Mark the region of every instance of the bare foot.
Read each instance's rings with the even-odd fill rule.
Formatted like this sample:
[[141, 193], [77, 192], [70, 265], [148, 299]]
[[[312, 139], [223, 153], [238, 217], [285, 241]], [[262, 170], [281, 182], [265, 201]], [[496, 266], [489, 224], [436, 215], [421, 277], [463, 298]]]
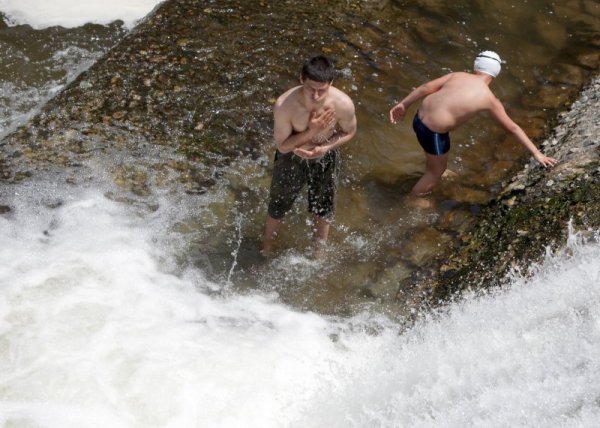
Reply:
[[270, 259], [272, 255], [272, 253], [271, 251], [267, 251], [263, 249], [262, 249], [257, 253], [264, 259]]
[[435, 205], [432, 200], [423, 196], [408, 195], [405, 201], [407, 206], [414, 208], [427, 209], [431, 208]]
[[315, 239], [317, 240], [314, 240], [312, 246], [310, 250], [310, 258], [317, 260], [322, 258], [326, 255], [327, 251], [327, 242], [323, 240], [319, 239]]
[[268, 259], [272, 258], [273, 254], [273, 243], [271, 242], [263, 242], [262, 248], [259, 251], [259, 255], [263, 257], [261, 258]]
[[449, 180], [453, 180], [457, 178], [458, 176], [459, 175], [455, 172], [449, 169], [446, 169], [442, 175], [442, 179]]

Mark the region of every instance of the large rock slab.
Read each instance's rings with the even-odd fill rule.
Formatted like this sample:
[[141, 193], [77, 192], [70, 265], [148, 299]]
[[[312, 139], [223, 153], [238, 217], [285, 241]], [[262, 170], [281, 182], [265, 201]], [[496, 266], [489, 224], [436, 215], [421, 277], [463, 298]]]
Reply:
[[444, 301], [454, 294], [463, 290], [494, 286], [506, 282], [509, 271], [514, 270], [527, 274], [532, 264], [539, 260], [549, 251], [564, 248], [570, 230], [577, 231], [591, 238], [600, 227], [600, 118], [598, 111], [600, 104], [600, 79], [596, 79], [584, 91], [568, 112], [562, 114], [555, 129], [542, 145], [542, 150], [549, 155], [560, 159], [560, 164], [553, 168], [546, 169], [535, 166], [533, 161], [507, 184], [500, 193], [480, 214], [476, 226], [462, 235], [452, 250], [439, 257], [423, 271], [419, 287], [428, 291], [428, 298], [435, 302]]
[[[76, 184], [87, 179], [93, 173], [86, 170], [89, 165], [101, 164], [117, 184], [141, 196], [147, 195], [155, 186], [181, 184], [188, 193], [201, 193], [218, 179], [219, 168], [240, 157], [258, 158], [263, 154], [260, 149], [272, 143], [271, 107], [277, 94], [297, 81], [301, 60], [311, 52], [330, 49], [340, 39], [335, 30], [336, 21], [345, 22], [337, 16], [362, 7], [359, 2], [331, 1], [334, 11], [316, 22], [311, 4], [297, 5], [293, 2], [249, 2], [228, 0], [215, 3], [190, 0], [167, 0], [158, 7], [103, 58], [78, 77], [46, 105], [32, 121], [4, 139], [0, 145], [0, 177], [9, 183], [22, 180], [45, 170], [66, 174], [68, 182]], [[307, 51], [298, 52], [299, 36]], [[290, 52], [296, 52], [294, 63], [290, 63]], [[261, 38], [273, 44], [267, 49]], [[312, 31], [304, 31], [309, 20]]]

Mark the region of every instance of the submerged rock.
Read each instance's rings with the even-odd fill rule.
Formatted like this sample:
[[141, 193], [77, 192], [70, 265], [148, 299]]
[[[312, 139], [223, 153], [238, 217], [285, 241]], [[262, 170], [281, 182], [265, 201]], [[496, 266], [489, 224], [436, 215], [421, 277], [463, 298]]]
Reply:
[[[475, 34], [489, 2], [471, 1], [461, 5], [425, 0], [413, 4], [383, 1], [331, 0], [322, 14], [323, 2], [282, 0], [277, 2], [166, 0], [99, 61], [52, 99], [32, 121], [4, 139], [0, 145], [0, 178], [4, 186], [50, 170], [71, 186], [89, 182], [96, 177], [111, 179], [114, 185], [105, 197], [152, 211], [158, 209], [152, 194], [167, 189], [194, 201], [217, 184], [227, 183], [209, 212], [214, 227], [201, 244], [207, 261], [203, 268], [220, 272], [233, 251], [226, 242], [243, 229], [230, 219], [234, 213], [251, 224], [250, 239], [258, 239], [268, 188], [267, 160], [273, 153], [271, 107], [279, 93], [297, 83], [301, 59], [319, 51], [333, 56], [342, 66], [339, 87], [352, 95], [360, 112], [360, 128], [375, 132], [356, 137], [359, 146], [386, 144], [386, 133], [379, 132], [390, 104], [413, 84], [442, 71], [466, 67], [462, 56], [476, 47], [463, 28], [469, 20]], [[545, 144], [544, 151], [561, 159], [561, 165], [551, 171], [527, 167], [497, 198], [493, 197], [525, 153], [516, 143], [500, 141], [476, 149], [491, 161], [481, 166], [481, 175], [445, 186], [446, 211], [423, 215], [404, 209], [401, 198], [414, 184], [413, 176], [399, 176], [395, 165], [375, 171], [373, 165], [408, 161], [391, 148], [364, 153], [351, 147], [361, 171], [349, 171], [350, 181], [340, 192], [338, 224], [346, 228], [339, 233], [346, 242], [348, 255], [331, 273], [315, 275], [301, 285], [334, 297], [322, 307], [334, 307], [353, 296], [409, 306], [426, 295], [438, 300], [479, 280], [489, 284], [517, 261], [537, 259], [547, 244], [558, 245], [565, 241], [566, 223], [572, 215], [579, 226], [598, 224], [598, 211], [594, 211], [598, 193], [597, 130], [585, 122], [599, 121], [582, 108], [597, 103], [597, 91], [586, 92]], [[535, 74], [515, 58], [502, 85], [516, 87], [532, 109], [512, 110], [532, 137], [544, 135], [554, 110], [575, 96], [579, 86], [600, 63], [600, 57], [588, 47], [575, 54], [581, 70], [559, 61], [551, 68], [544, 68], [556, 44], [575, 43], [562, 32], [538, 28], [550, 45], [526, 42], [520, 57], [535, 58]], [[529, 16], [526, 11], [498, 1], [499, 6], [517, 14], [505, 25], [520, 26]], [[189, 223], [195, 231], [208, 229], [204, 211]], [[596, 47], [595, 34], [572, 24], [578, 35]], [[257, 167], [246, 170], [234, 165], [242, 158]], [[580, 2], [569, 2], [575, 18], [581, 14]], [[11, 215], [9, 206], [1, 206], [0, 213]], [[484, 206], [477, 228], [474, 216]], [[312, 301], [325, 301], [318, 292]], [[499, 20], [510, 14], [497, 11]], [[191, 264], [202, 257], [191, 255]], [[297, 299], [305, 304], [306, 295]]]
[[[188, 0], [169, 0], [162, 3], [116, 46], [51, 100], [32, 121], [7, 137], [0, 148], [3, 154], [0, 177], [9, 182], [19, 181], [43, 170], [65, 171], [69, 181], [74, 184], [84, 168], [100, 164], [100, 169], [108, 169], [118, 187], [130, 189], [134, 194], [145, 194], [154, 186], [181, 186], [191, 193], [202, 193], [218, 169], [241, 157], [256, 159], [264, 155], [263, 150], [272, 144], [272, 103], [282, 90], [297, 80], [297, 71], [305, 53], [298, 53], [299, 44], [316, 52], [321, 50], [334, 56], [351, 54], [336, 28], [358, 10], [364, 14], [385, 7], [385, 1], [366, 6], [359, 1], [331, 1], [327, 15], [315, 20], [315, 5], [287, 1], [259, 3], [230, 0], [217, 3]], [[155, 174], [171, 159], [183, 164], [169, 177]], [[129, 167], [133, 161], [139, 174], [123, 174], [120, 170]], [[311, 21], [311, 31], [305, 31], [307, 19]], [[369, 33], [356, 32], [361, 41]], [[139, 173], [144, 175], [144, 184], [140, 185]], [[273, 44], [272, 48], [265, 54], [265, 46]], [[252, 37], [242, 36], [251, 31]]]

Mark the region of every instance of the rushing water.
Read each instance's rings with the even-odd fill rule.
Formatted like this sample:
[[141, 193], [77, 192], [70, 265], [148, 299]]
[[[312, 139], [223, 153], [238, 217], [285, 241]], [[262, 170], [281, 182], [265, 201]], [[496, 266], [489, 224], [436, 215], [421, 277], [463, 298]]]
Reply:
[[172, 259], [173, 247], [182, 244], [164, 235], [164, 219], [179, 215], [175, 212], [143, 211], [112, 202], [95, 190], [79, 190], [66, 195], [41, 183], [15, 189], [15, 211], [0, 219], [0, 421], [2, 427], [391, 427], [539, 426], [550, 427], [594, 427], [600, 415], [600, 244], [582, 244], [575, 235], [562, 255], [547, 258], [532, 280], [515, 279], [508, 289], [454, 303], [441, 313], [425, 316], [408, 329], [384, 316], [365, 312], [349, 318], [327, 317], [311, 312], [300, 312], [280, 303], [275, 293], [229, 293], [226, 284], [209, 282], [199, 271], [177, 272]]
[[[541, 136], [600, 65], [597, 42], [600, 31], [600, 6], [594, 0], [553, 3], [540, 0], [520, 2], [470, 0], [465, 2], [423, 1], [358, 2], [335, 0], [325, 15], [319, 8], [320, 2], [249, 2], [234, 0], [200, 2], [193, 32], [186, 33], [185, 48], [177, 51], [186, 64], [182, 70], [162, 70], [178, 82], [178, 95], [165, 99], [155, 90], [146, 109], [137, 107], [138, 130], [127, 133], [133, 155], [122, 152], [92, 159], [124, 186], [136, 177], [145, 182], [132, 189], [134, 199], [153, 190], [177, 165], [170, 153], [161, 155], [138, 141], [146, 126], [192, 136], [191, 140], [236, 151], [249, 148], [252, 157], [238, 158], [230, 168], [215, 171], [219, 153], [193, 165], [204, 175], [188, 188], [194, 194], [205, 190], [201, 179], [219, 182], [209, 190], [214, 196], [206, 214], [183, 219], [176, 227], [191, 241], [191, 250], [179, 256], [179, 263], [198, 267], [214, 282], [226, 282], [239, 289], [276, 290], [287, 304], [324, 313], [351, 314], [366, 301], [390, 300], [413, 272], [459, 237], [481, 208], [529, 155], [484, 115], [454, 133], [450, 168], [460, 175], [456, 180], [442, 182], [432, 197], [436, 208], [426, 212], [412, 210], [401, 201], [423, 170], [423, 154], [407, 122], [393, 126], [387, 121], [388, 108], [420, 82], [451, 70], [470, 70], [474, 55], [482, 49], [496, 49], [507, 62], [492, 87], [515, 119], [532, 137]], [[298, 202], [277, 240], [277, 257], [272, 263], [262, 264], [256, 259], [266, 207], [273, 151], [270, 106], [274, 98], [296, 82], [302, 56], [317, 50], [334, 56], [342, 73], [335, 83], [355, 99], [359, 124], [357, 136], [343, 148], [337, 215], [330, 236], [332, 256], [324, 265], [306, 259], [305, 249], [311, 245], [304, 200]], [[38, 106], [52, 93], [44, 85], [54, 88], [69, 80], [68, 71], [84, 67], [122, 36], [123, 27], [113, 23], [113, 27], [91, 26], [73, 28], [75, 50], [61, 44], [61, 58], [71, 58], [71, 65], [52, 62], [52, 56], [38, 64], [26, 47], [41, 39], [35, 53], [53, 51], [41, 49], [50, 41], [50, 48], [61, 40], [57, 26], [38, 31], [22, 26], [6, 28], [3, 33], [22, 32], [20, 45], [11, 40], [6, 43], [12, 54], [7, 57], [14, 70], [6, 81], [19, 83], [24, 69], [43, 84], [14, 83], [6, 90], [6, 133], [36, 110], [18, 104], [32, 94]], [[151, 56], [130, 73], [149, 72], [145, 63], [170, 53], [135, 48]], [[105, 103], [131, 103], [130, 95], [106, 97]], [[89, 140], [88, 155], [112, 144]], [[206, 145], [180, 150], [202, 159]], [[90, 132], [106, 118], [81, 125]], [[84, 115], [94, 99], [77, 108]], [[80, 61], [69, 54], [85, 49]], [[189, 132], [189, 122], [203, 130]], [[125, 10], [126, 3], [119, 3], [115, 13]], [[92, 39], [86, 33], [92, 29], [96, 32]], [[69, 139], [78, 135], [66, 130]], [[83, 179], [76, 172], [71, 180]], [[177, 24], [168, 29], [177, 34]], [[55, 76], [44, 75], [55, 68]]]
[[[282, 239], [283, 253], [264, 267], [253, 259], [262, 221], [268, 177], [262, 164], [240, 159], [208, 193], [194, 198], [158, 190], [150, 199], [123, 204], [106, 197], [116, 190], [100, 170], [92, 185], [67, 187], [48, 176], [0, 188], [0, 427], [437, 427], [500, 426], [594, 427], [600, 418], [600, 245], [572, 236], [561, 255], [549, 256], [529, 281], [516, 276], [508, 288], [479, 296], [467, 296], [439, 312], [424, 314], [413, 324], [404, 322], [402, 308], [363, 303], [357, 296], [374, 263], [384, 273], [402, 259], [418, 265], [426, 255], [418, 245], [434, 246], [448, 237], [430, 226], [439, 219], [461, 223], [461, 212], [475, 210], [498, 180], [497, 170], [510, 169], [522, 154], [481, 124], [457, 133], [454, 166], [462, 175], [458, 196], [446, 185], [438, 196], [442, 208], [425, 216], [407, 211], [396, 200], [419, 168], [421, 157], [407, 129], [383, 125], [388, 106], [414, 85], [447, 69], [465, 69], [471, 62], [456, 55], [463, 49], [476, 51], [492, 34], [491, 21], [503, 29], [490, 44], [511, 60], [495, 86], [531, 133], [539, 132], [561, 106], [556, 94], [573, 92], [597, 66], [582, 34], [598, 34], [598, 3], [590, 1], [556, 6], [541, 2], [495, 2], [488, 11], [476, 1], [455, 4], [424, 2], [392, 2], [378, 12], [388, 20], [373, 21], [371, 32], [345, 35], [344, 43], [356, 47], [357, 59], [347, 65], [357, 79], [339, 82], [357, 100], [362, 134], [347, 148], [337, 224], [332, 239], [338, 251], [334, 260], [314, 261], [292, 248], [308, 244], [303, 212], [294, 212]], [[1, 94], [2, 136], [24, 122], [52, 95], [123, 36], [123, 24], [88, 25], [71, 29], [48, 28], [36, 14], [35, 29], [19, 26], [3, 29], [2, 43], [7, 47]], [[115, 18], [127, 18], [121, 7], [143, 4], [129, 1], [111, 3]], [[96, 21], [70, 7], [74, 22]], [[404, 57], [386, 47], [386, 42], [407, 48]], [[0, 0], [0, 5], [19, 9], [19, 2]], [[468, 23], [483, 33], [478, 41]], [[451, 43], [437, 48], [441, 36]], [[519, 42], [519, 53], [508, 48]]]
[[[201, 17], [201, 34], [188, 48], [199, 53], [196, 67], [206, 70], [206, 85], [193, 90], [203, 101], [200, 107], [204, 138], [245, 147], [261, 142], [258, 159], [242, 159], [219, 177], [218, 189], [211, 190], [222, 195], [212, 205], [212, 219], [191, 218], [181, 226], [198, 234], [190, 260], [216, 281], [231, 281], [235, 287], [275, 288], [285, 301], [299, 307], [330, 313], [353, 312], [347, 308], [367, 296], [385, 299], [397, 292], [398, 284], [457, 237], [479, 209], [529, 155], [484, 115], [454, 133], [450, 168], [459, 174], [458, 180], [443, 182], [432, 196], [437, 208], [427, 212], [411, 210], [401, 201], [423, 169], [423, 154], [407, 121], [394, 127], [387, 121], [387, 109], [422, 81], [452, 70], [471, 69], [473, 56], [482, 49], [496, 49], [507, 62], [492, 88], [504, 102], [510, 114], [534, 138], [549, 130], [559, 111], [598, 68], [599, 3], [591, 1], [556, 4], [540, 0], [526, 2], [438, 1], [360, 2], [363, 8], [355, 10], [337, 0], [324, 14], [317, 2], [241, 2], [229, 0], [210, 4], [208, 15]], [[264, 217], [273, 151], [269, 106], [274, 98], [296, 82], [302, 56], [316, 49], [334, 55], [342, 72], [336, 83], [356, 101], [359, 129], [355, 138], [343, 148], [338, 208], [330, 239], [334, 254], [324, 266], [307, 261], [303, 251], [310, 245], [310, 228], [306, 220], [304, 200], [297, 204], [277, 240], [277, 258], [265, 269], [254, 269]], [[242, 132], [226, 132], [233, 126]]]

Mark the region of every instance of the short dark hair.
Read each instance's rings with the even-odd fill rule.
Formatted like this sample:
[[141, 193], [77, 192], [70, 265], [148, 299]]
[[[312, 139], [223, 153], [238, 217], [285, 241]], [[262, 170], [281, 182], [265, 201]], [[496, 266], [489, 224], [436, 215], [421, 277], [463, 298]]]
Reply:
[[327, 57], [322, 55], [318, 55], [310, 58], [305, 61], [302, 68], [302, 72], [301, 76], [303, 80], [308, 79], [318, 82], [329, 83], [333, 81], [335, 76], [335, 67], [333, 61]]

